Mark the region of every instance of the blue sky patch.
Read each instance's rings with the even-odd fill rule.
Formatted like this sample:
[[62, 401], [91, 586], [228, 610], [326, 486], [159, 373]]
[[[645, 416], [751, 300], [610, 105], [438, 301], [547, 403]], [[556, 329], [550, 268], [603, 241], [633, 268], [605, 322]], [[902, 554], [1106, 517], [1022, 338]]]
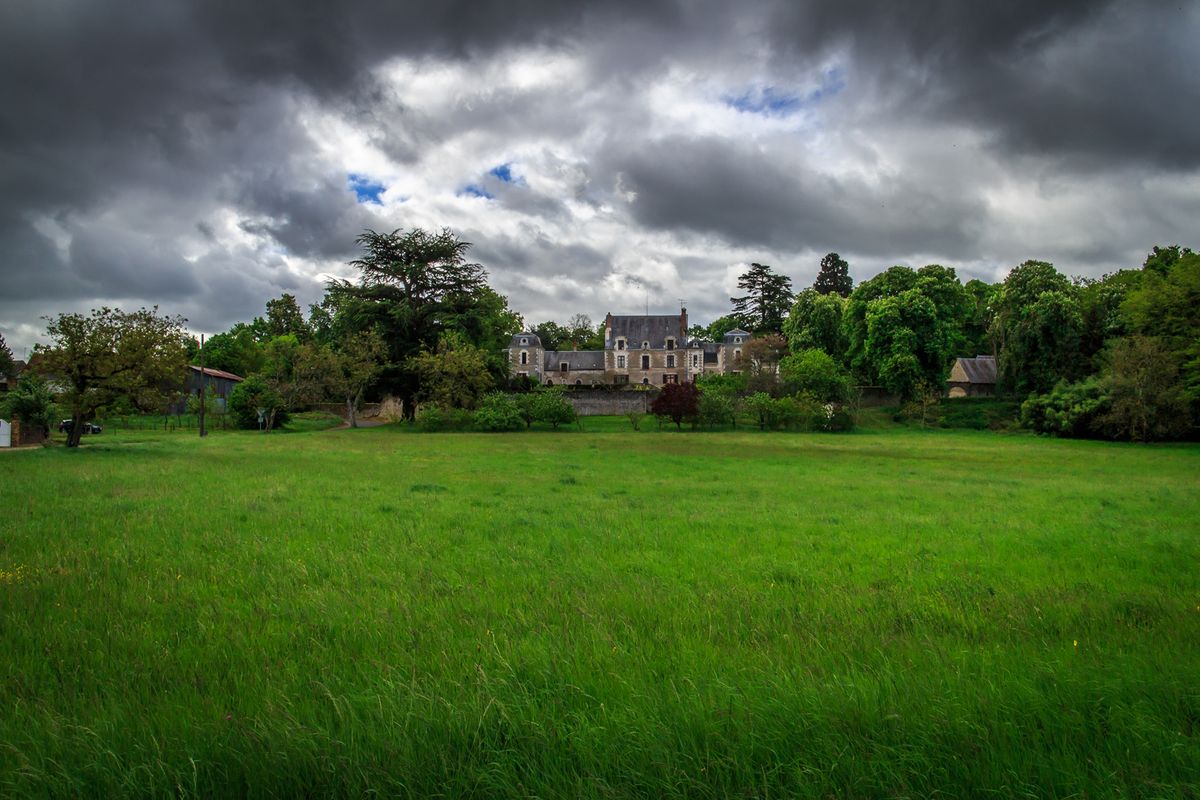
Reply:
[[386, 188], [382, 183], [364, 175], [352, 173], [348, 175], [349, 188], [354, 192], [359, 203], [366, 203], [382, 205], [380, 197]]
[[494, 195], [485, 190], [483, 187], [477, 184], [469, 184], [457, 194], [460, 196], [466, 196], [477, 197], [490, 200], [494, 199]]
[[785, 117], [816, 105], [822, 101], [837, 94], [844, 89], [846, 84], [844, 70], [839, 66], [823, 72], [821, 82], [818, 87], [806, 93], [799, 93], [775, 86], [753, 87], [737, 95], [726, 95], [722, 97], [723, 102], [737, 111], [772, 116]]
[[506, 183], [518, 183], [520, 179], [513, 176], [511, 169], [512, 163], [508, 162], [495, 167], [488, 173]]

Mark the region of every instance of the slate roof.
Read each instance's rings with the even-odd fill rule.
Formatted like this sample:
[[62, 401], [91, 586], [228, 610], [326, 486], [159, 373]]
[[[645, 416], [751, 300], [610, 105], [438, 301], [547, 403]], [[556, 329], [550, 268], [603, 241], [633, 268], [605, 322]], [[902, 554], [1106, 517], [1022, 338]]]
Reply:
[[958, 358], [951, 374], [950, 382], [962, 382], [965, 376], [965, 382], [973, 384], [995, 384], [997, 380], [997, 364], [995, 356], [981, 355], [974, 358]]
[[560, 371], [562, 361], [567, 362], [569, 371], [605, 370], [605, 351], [546, 351], [544, 357], [544, 371], [549, 372]]
[[632, 350], [639, 349], [643, 341], [648, 341], [651, 349], [665, 349], [667, 337], [675, 339], [679, 348], [687, 337], [681, 334], [681, 314], [661, 315], [612, 316], [611, 321], [611, 338], [606, 338], [605, 345], [607, 349], [615, 349], [616, 339], [624, 337], [627, 341], [627, 348]]
[[739, 336], [743, 337], [743, 339], [747, 339], [751, 337], [750, 333], [739, 328], [728, 331], [724, 336], [724, 343], [731, 343], [734, 337]]
[[[529, 332], [523, 332], [514, 335], [510, 342], [509, 348], [530, 347], [542, 347], [540, 339], [536, 334]], [[522, 345], [520, 340], [523, 338], [527, 339], [527, 344]]]

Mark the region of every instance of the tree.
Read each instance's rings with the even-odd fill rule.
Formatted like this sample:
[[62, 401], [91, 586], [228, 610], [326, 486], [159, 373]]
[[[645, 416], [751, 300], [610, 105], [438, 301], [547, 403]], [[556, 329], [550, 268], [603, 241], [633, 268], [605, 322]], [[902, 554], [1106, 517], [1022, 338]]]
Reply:
[[705, 330], [704, 335], [700, 337], [712, 342], [721, 342], [726, 333], [739, 327], [744, 323], [735, 313], [717, 318]]
[[329, 352], [312, 343], [300, 343], [295, 335], [288, 334], [271, 340], [265, 347], [266, 361], [261, 375], [266, 385], [279, 400], [268, 408], [266, 430], [272, 430], [275, 426], [275, 416], [281, 411], [290, 413], [299, 406], [317, 402], [321, 399], [325, 383], [331, 371]]
[[569, 347], [570, 332], [553, 321], [545, 321], [533, 327], [532, 332], [538, 336], [544, 350], [549, 351], [557, 351]]
[[311, 337], [312, 331], [305, 321], [295, 296], [286, 292], [278, 298], [268, 300], [266, 304], [267, 320], [256, 319], [254, 324], [261, 330], [261, 340], [266, 341], [281, 336], [291, 335], [302, 341]]
[[1188, 432], [1190, 419], [1187, 398], [1179, 381], [1177, 367], [1169, 351], [1153, 338], [1134, 336], [1115, 343], [1108, 354], [1107, 365], [1099, 383], [1108, 400], [1108, 410], [1097, 418], [1097, 425], [1106, 436], [1140, 442], [1180, 438]]
[[206, 364], [208, 368], [223, 370], [245, 377], [262, 369], [265, 359], [264, 345], [256, 339], [253, 328], [245, 323], [239, 322], [232, 326], [229, 331], [216, 334], [207, 339], [204, 347]]
[[445, 334], [435, 350], [423, 352], [409, 359], [408, 369], [419, 376], [421, 389], [417, 399], [430, 402], [444, 408], [458, 408], [473, 409], [481, 397], [493, 387], [494, 383], [487, 369], [486, 354], [457, 334]]
[[996, 296], [992, 332], [998, 353], [999, 384], [1005, 390], [1019, 394], [1047, 391], [1061, 380], [1074, 380], [1087, 371], [1079, 352], [1082, 325], [1076, 289], [1052, 264], [1040, 261], [1026, 261], [1011, 271]]
[[39, 428], [48, 435], [53, 421], [54, 411], [54, 402], [53, 395], [45, 381], [34, 373], [25, 377], [11, 390], [0, 396], [0, 418], [8, 419], [17, 418], [25, 425]]
[[385, 353], [385, 347], [381, 338], [374, 330], [349, 335], [342, 340], [337, 348], [327, 350], [329, 371], [326, 377], [326, 385], [331, 393], [346, 403], [348, 421], [351, 428], [357, 428], [357, 412], [366, 387], [382, 367], [381, 361]]
[[420, 354], [435, 354], [443, 333], [458, 332], [483, 353], [483, 372], [490, 379], [508, 375], [502, 352], [508, 337], [521, 328], [520, 317], [507, 309], [507, 300], [486, 286], [486, 273], [481, 265], [467, 262], [466, 253], [470, 246], [446, 229], [436, 234], [417, 229], [382, 233], [368, 230], [355, 240], [364, 253], [351, 263], [362, 273], [357, 284], [337, 279], [327, 285], [327, 302], [349, 331], [378, 330], [388, 349], [386, 363], [375, 385], [400, 397], [405, 417], [412, 420], [417, 396], [423, 392]]
[[1173, 245], [1169, 246], [1154, 246], [1151, 252], [1144, 261], [1142, 270], [1155, 272], [1163, 276], [1167, 275], [1174, 264], [1184, 257], [1194, 255], [1190, 248]]
[[0, 377], [9, 376], [15, 368], [15, 360], [12, 352], [5, 340], [2, 334], [0, 334]]
[[651, 404], [650, 411], [657, 416], [669, 419], [679, 428], [683, 420], [696, 418], [698, 410], [699, 391], [694, 383], [690, 382], [673, 384], [666, 384]]
[[1140, 286], [1129, 291], [1121, 306], [1121, 313], [1131, 333], [1153, 337], [1170, 353], [1179, 373], [1179, 379], [1191, 403], [1193, 416], [1200, 422], [1200, 254], [1193, 253], [1186, 250], [1167, 270], [1165, 275], [1157, 271], [1144, 271]]
[[849, 397], [851, 389], [849, 377], [831, 356], [822, 350], [812, 348], [787, 355], [781, 362], [780, 370], [783, 381], [791, 392], [809, 394], [822, 403], [844, 403]]
[[968, 312], [968, 298], [953, 269], [928, 264], [919, 270], [896, 266], [859, 285], [851, 295], [845, 309], [844, 324], [847, 335], [847, 362], [860, 379], [879, 384], [906, 401], [916, 396], [922, 384], [943, 385], [953, 360], [964, 348], [963, 326]]
[[565, 399], [557, 388], [545, 389], [532, 393], [532, 412], [534, 420], [550, 424], [553, 429], [557, 429], [561, 424], [570, 424], [576, 421], [577, 416], [574, 406]]
[[36, 349], [38, 370], [62, 388], [60, 400], [74, 421], [67, 443], [70, 448], [78, 446], [84, 423], [95, 419], [96, 411], [125, 396], [142, 408], [164, 401], [167, 387], [178, 386], [182, 381], [185, 365], [183, 318], [176, 316], [160, 316], [155, 308], [130, 312], [104, 307], [85, 315], [74, 313], [48, 319], [47, 335], [53, 342], [49, 347]]
[[844, 298], [849, 296], [853, 288], [853, 281], [848, 272], [848, 264], [837, 252], [832, 252], [825, 255], [820, 262], [820, 268], [812, 288], [817, 293], [823, 295], [835, 294]]
[[742, 353], [742, 370], [747, 378], [747, 389], [752, 392], [760, 390], [775, 394], [779, 387], [778, 371], [780, 362], [788, 352], [788, 342], [782, 335], [770, 334], [763, 336], [756, 336], [744, 345]]
[[265, 425], [279, 427], [286, 423], [289, 414], [284, 410], [282, 400], [262, 375], [252, 374], [236, 385], [231, 392], [229, 399], [229, 411], [238, 427], [245, 429], [256, 429], [260, 427], [259, 410], [263, 412], [262, 423], [264, 432], [271, 429]]
[[839, 293], [819, 294], [815, 289], [806, 289], [797, 294], [788, 317], [784, 322], [783, 331], [787, 337], [790, 349], [795, 353], [814, 348], [821, 350], [840, 362], [845, 354], [847, 343], [842, 323], [846, 301]]
[[474, 426], [480, 430], [490, 432], [503, 432], [519, 430], [523, 420], [518, 401], [512, 397], [501, 392], [491, 392], [482, 398], [473, 418]]
[[996, 355], [991, 333], [994, 300], [1001, 286], [988, 284], [978, 279], [972, 279], [963, 286], [968, 299], [968, 312], [964, 325], [965, 353], [971, 355]]
[[792, 301], [791, 278], [773, 273], [771, 267], [757, 263], [752, 263], [749, 270], [739, 277], [738, 287], [747, 293], [740, 297], [731, 297], [735, 316], [739, 317], [747, 328], [756, 333], [778, 333], [782, 330], [783, 320]]

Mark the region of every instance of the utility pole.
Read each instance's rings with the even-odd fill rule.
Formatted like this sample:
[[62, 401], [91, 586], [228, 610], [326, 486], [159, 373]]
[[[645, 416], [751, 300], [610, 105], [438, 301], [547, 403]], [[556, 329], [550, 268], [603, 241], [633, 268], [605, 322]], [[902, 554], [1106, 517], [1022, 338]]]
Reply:
[[205, 339], [204, 334], [201, 334], [200, 351], [200, 392], [199, 396], [200, 400], [199, 413], [199, 436], [202, 438], [206, 437], [207, 433], [205, 425], [206, 385], [206, 380], [204, 350]]

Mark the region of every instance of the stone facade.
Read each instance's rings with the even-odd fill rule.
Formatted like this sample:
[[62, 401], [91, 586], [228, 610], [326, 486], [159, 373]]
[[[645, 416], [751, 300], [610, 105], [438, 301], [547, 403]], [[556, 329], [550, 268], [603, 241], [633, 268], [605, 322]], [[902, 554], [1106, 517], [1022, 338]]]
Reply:
[[688, 338], [687, 310], [683, 308], [678, 315], [638, 315], [622, 316], [606, 314], [603, 351], [546, 351], [536, 334], [525, 332], [515, 335], [510, 342], [509, 357], [511, 372], [514, 376], [529, 376], [542, 385], [592, 386], [648, 385], [654, 386], [691, 381], [706, 373], [738, 373], [742, 345], [750, 340], [750, 333], [740, 330], [729, 331], [720, 344]]

